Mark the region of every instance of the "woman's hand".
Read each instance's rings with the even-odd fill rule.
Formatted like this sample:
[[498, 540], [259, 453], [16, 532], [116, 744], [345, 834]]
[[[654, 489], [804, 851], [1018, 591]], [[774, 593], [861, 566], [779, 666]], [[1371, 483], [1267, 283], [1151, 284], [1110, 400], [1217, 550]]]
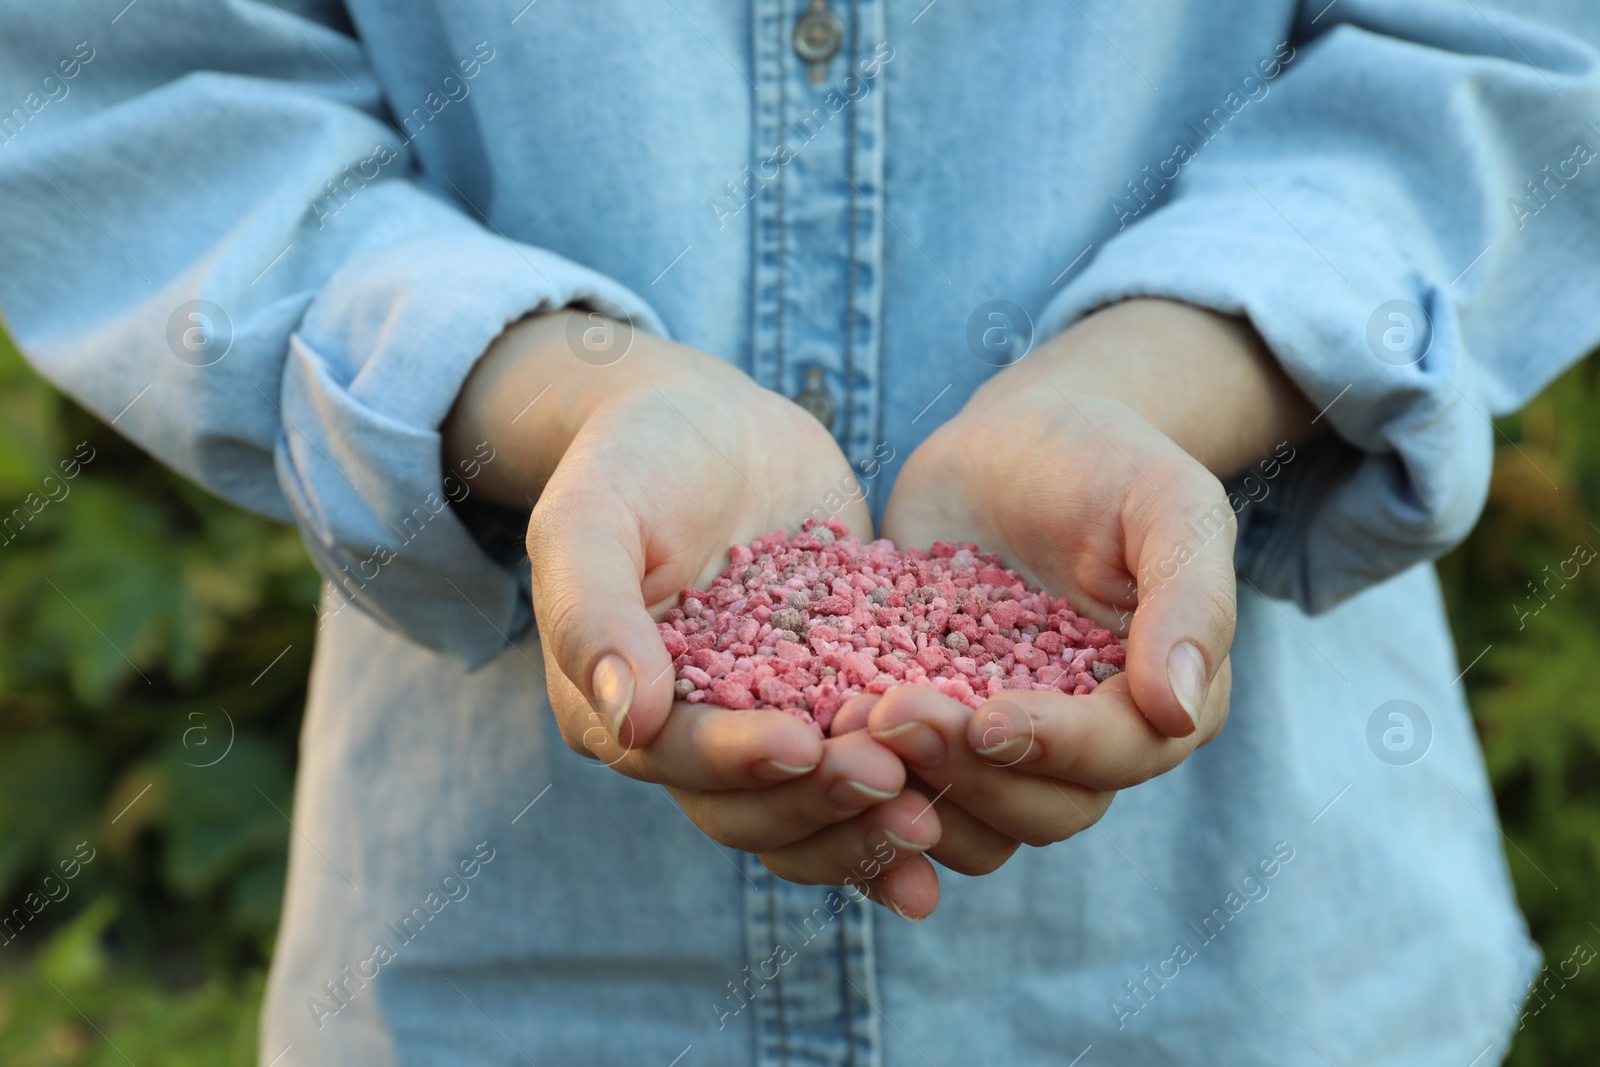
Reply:
[[[790, 880], [829, 884], [859, 883], [936, 842], [939, 823], [915, 794], [901, 796], [905, 775], [901, 759], [866, 734], [821, 741], [807, 725], [785, 712], [674, 703], [674, 671], [655, 623], [685, 587], [702, 587], [726, 567], [728, 548], [780, 527], [794, 527], [825, 499], [840, 500], [839, 486], [855, 486], [847, 460], [815, 417], [713, 356], [639, 332], [624, 355], [612, 363], [603, 344], [622, 345], [630, 328], [589, 313], [568, 311], [527, 320], [507, 331], [476, 368], [444, 430], [447, 457], [487, 439], [504, 459], [484, 469], [482, 487], [492, 499], [533, 506], [527, 536], [533, 591], [551, 703], [566, 744], [624, 774], [667, 787], [697, 827], [723, 844], [758, 853], [772, 871]], [[859, 535], [870, 537], [871, 519], [861, 499], [852, 499], [840, 515]], [[601, 342], [598, 358], [586, 342]]]
[[[1084, 697], [1022, 691], [989, 701], [975, 712], [927, 687], [903, 686], [834, 725], [835, 733], [861, 728], [902, 756], [941, 817], [944, 834], [930, 855], [960, 872], [983, 873], [999, 867], [1021, 843], [1042, 845], [1082, 831], [1105, 814], [1115, 791], [1169, 770], [1220, 731], [1228, 712], [1235, 611], [1234, 511], [1217, 477], [1267, 454], [1277, 441], [1307, 437], [1311, 414], [1248, 327], [1193, 308], [1160, 301], [1133, 301], [1092, 316], [1026, 360], [996, 376], [908, 459], [887, 505], [883, 534], [901, 545], [972, 540], [1125, 639], [1128, 669]], [[938, 895], [926, 859], [891, 875], [912, 914], [930, 908]]]

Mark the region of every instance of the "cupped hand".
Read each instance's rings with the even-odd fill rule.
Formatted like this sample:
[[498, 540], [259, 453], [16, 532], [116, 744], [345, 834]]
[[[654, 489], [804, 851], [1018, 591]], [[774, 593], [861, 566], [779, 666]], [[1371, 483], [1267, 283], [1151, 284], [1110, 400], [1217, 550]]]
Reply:
[[780, 527], [794, 527], [824, 502], [846, 501], [839, 517], [867, 537], [872, 523], [860, 494], [841, 495], [840, 486], [855, 486], [847, 459], [815, 417], [713, 356], [639, 332], [618, 360], [580, 359], [568, 339], [585, 329], [627, 331], [625, 326], [585, 320], [572, 330], [574, 311], [529, 320], [506, 333], [472, 374], [445, 429], [447, 451], [487, 438], [507, 460], [483, 469], [492, 499], [534, 502], [526, 541], [550, 700], [563, 737], [573, 750], [630, 777], [665, 786], [698, 828], [722, 844], [758, 853], [772, 871], [795, 882], [857, 885], [909, 859], [938, 840], [938, 820], [915, 794], [902, 795], [906, 775], [900, 758], [866, 734], [825, 740], [788, 713], [674, 703], [674, 669], [655, 623], [685, 587], [703, 587], [727, 566], [728, 548]]
[[[1079, 833], [1103, 817], [1116, 792], [1172, 769], [1220, 731], [1228, 715], [1236, 602], [1234, 508], [1212, 468], [1224, 474], [1265, 453], [1277, 434], [1300, 440], [1308, 434], [1304, 404], [1247, 326], [1192, 308], [1159, 301], [1135, 301], [1092, 317], [1028, 360], [996, 376], [909, 457], [887, 505], [882, 533], [899, 545], [971, 540], [1124, 639], [1128, 668], [1084, 697], [1033, 691], [1008, 692], [974, 711], [926, 687], [904, 686], [833, 724], [835, 734], [862, 729], [905, 759], [913, 787], [935, 800], [943, 835], [928, 855], [962, 873], [988, 873], [1006, 861], [1021, 844], [1044, 845]], [[1185, 441], [1182, 446], [1152, 420], [1159, 420]]]

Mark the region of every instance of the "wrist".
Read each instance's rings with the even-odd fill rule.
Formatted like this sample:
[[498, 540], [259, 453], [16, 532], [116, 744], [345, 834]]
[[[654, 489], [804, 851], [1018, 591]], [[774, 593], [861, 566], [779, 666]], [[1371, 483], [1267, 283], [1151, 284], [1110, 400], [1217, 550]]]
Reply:
[[981, 411], [1019, 389], [1036, 390], [1058, 388], [1076, 403], [1084, 396], [1103, 396], [1128, 406], [1221, 478], [1231, 475], [1269, 454], [1282, 442], [1297, 444], [1316, 435], [1322, 429], [1312, 422], [1315, 413], [1248, 322], [1184, 304], [1160, 299], [1134, 299], [1105, 308], [1085, 318], [988, 382], [971, 401]]
[[584, 415], [576, 407], [578, 383], [568, 364], [577, 362], [563, 344], [572, 310], [564, 310], [531, 316], [511, 325], [493, 342], [471, 371], [440, 430], [443, 463], [449, 470], [458, 459], [487, 443], [501, 459], [483, 471], [478, 488], [488, 499], [507, 504], [521, 503], [547, 481], [556, 463], [582, 422]]
[[523, 319], [504, 330], [474, 367], [441, 428], [442, 456], [446, 468], [488, 443], [502, 459], [485, 469], [478, 488], [488, 499], [507, 505], [531, 505], [585, 424], [607, 405], [624, 402], [644, 391], [678, 382], [749, 382], [735, 367], [695, 349], [676, 344], [587, 310], [568, 308]]

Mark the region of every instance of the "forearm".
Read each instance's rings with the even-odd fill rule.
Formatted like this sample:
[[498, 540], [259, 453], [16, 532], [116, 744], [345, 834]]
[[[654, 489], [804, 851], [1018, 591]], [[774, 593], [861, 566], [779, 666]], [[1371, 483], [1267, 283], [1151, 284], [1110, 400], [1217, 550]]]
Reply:
[[1103, 394], [1127, 404], [1221, 478], [1237, 472], [1270, 453], [1281, 441], [1296, 444], [1316, 436], [1323, 428], [1313, 423], [1316, 413], [1247, 322], [1165, 299], [1136, 299], [1106, 307], [1084, 319], [990, 382], [974, 399], [974, 403], [989, 403], [1013, 388], [1046, 389], [1058, 386], [1069, 399], [1076, 394]]

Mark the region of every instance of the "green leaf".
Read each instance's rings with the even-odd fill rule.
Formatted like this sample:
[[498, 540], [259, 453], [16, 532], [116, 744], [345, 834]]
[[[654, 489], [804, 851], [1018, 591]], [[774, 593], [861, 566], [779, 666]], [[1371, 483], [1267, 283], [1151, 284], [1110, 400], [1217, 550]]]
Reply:
[[114, 897], [108, 894], [98, 898], [75, 918], [56, 932], [38, 953], [36, 964], [40, 975], [65, 988], [81, 986], [102, 976], [107, 968], [107, 956], [102, 943], [103, 935], [117, 916], [119, 908]]
[[162, 764], [169, 791], [162, 823], [167, 845], [162, 869], [165, 880], [179, 893], [192, 898], [219, 888], [267, 858], [283, 856], [291, 829], [286, 817], [291, 803], [292, 777], [284, 755], [254, 737], [238, 736], [230, 752], [214, 766], [194, 767], [217, 757], [208, 751], [201, 759], [194, 751], [178, 747], [167, 752]]

